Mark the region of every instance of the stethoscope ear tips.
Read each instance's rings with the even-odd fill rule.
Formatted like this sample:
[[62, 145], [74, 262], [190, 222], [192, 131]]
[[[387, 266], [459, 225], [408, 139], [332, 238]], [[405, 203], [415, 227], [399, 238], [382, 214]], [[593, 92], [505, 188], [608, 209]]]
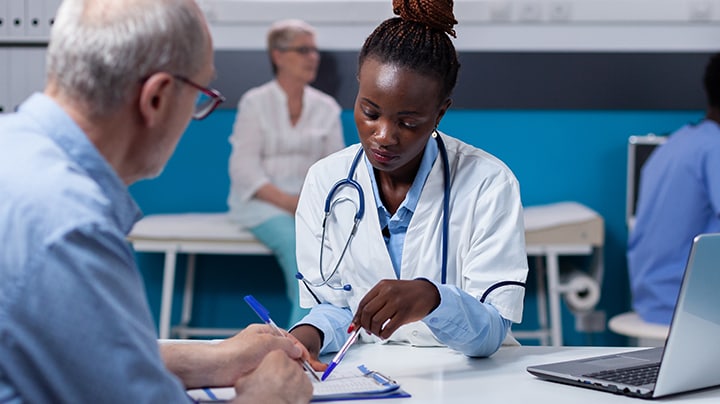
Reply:
[[343, 286], [343, 290], [348, 291], [350, 291], [352, 288], [350, 284], [346, 284]]
[[301, 280], [305, 277], [299, 272], [298, 271], [295, 275], [295, 278], [299, 280]]

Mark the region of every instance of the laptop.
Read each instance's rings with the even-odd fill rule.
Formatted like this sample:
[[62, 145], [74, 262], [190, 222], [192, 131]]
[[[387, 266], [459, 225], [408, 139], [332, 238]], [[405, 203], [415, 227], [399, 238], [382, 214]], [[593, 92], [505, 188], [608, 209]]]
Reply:
[[527, 367], [527, 371], [542, 379], [631, 396], [650, 399], [720, 385], [720, 345], [716, 342], [720, 333], [720, 233], [699, 235], [694, 239], [687, 263], [676, 307], [664, 347], [640, 349], [621, 353]]

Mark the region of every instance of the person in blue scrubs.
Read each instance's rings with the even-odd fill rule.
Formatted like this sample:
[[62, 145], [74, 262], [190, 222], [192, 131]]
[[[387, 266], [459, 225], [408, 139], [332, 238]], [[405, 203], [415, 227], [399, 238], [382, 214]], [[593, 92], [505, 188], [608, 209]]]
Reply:
[[655, 150], [644, 165], [641, 172], [635, 225], [630, 234], [627, 254], [632, 296], [632, 307], [644, 321], [653, 323], [670, 324], [693, 238], [702, 233], [720, 232], [720, 52], [711, 57], [704, 74], [704, 86], [708, 103], [706, 115], [701, 122], [684, 126], [671, 134], [666, 142]]

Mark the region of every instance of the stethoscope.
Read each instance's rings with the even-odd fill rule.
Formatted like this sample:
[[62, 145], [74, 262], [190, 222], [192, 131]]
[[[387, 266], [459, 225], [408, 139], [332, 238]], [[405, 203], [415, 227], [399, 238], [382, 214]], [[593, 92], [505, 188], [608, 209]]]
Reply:
[[[361, 186], [353, 177], [363, 153], [363, 149], [361, 146], [355, 155], [346, 177], [335, 183], [329, 191], [324, 204], [324, 215], [322, 223], [322, 236], [320, 245], [319, 270], [321, 281], [316, 283], [309, 281], [298, 271], [295, 276], [298, 280], [302, 280], [315, 299], [320, 304], [320, 300], [310, 288], [326, 286], [334, 290], [352, 291], [351, 284], [335, 285], [329, 283], [336, 274], [347, 250], [356, 233], [360, 221], [364, 215], [365, 209], [364, 191]], [[337, 200], [334, 199], [336, 193], [343, 187], [350, 187], [355, 189], [359, 197], [359, 202], [356, 206], [356, 210], [353, 221], [353, 225], [338, 259], [329, 275], [326, 275], [323, 269], [323, 256], [327, 221]], [[441, 283], [446, 285], [447, 273], [447, 267], [449, 219], [450, 185], [450, 173], [449, 160], [446, 147], [439, 133], [435, 130], [431, 136], [437, 140], [438, 150], [442, 160], [444, 173], [443, 177], [444, 183], [442, 235], [442, 256]], [[524, 287], [525, 283], [514, 281], [502, 281], [494, 284], [486, 290], [480, 300], [482, 303], [490, 292], [501, 286], [515, 285]]]
[[[296, 278], [303, 281], [307, 286], [318, 287], [326, 286], [334, 290], [342, 290], [349, 291], [353, 289], [350, 284], [334, 285], [330, 282], [336, 274], [347, 250], [356, 233], [359, 223], [364, 216], [365, 208], [364, 192], [361, 186], [353, 177], [363, 154], [363, 150], [361, 146], [355, 155], [346, 177], [335, 183], [329, 191], [324, 204], [324, 215], [322, 223], [322, 233], [319, 262], [320, 282], [314, 283], [306, 279], [300, 272], [296, 273]], [[323, 256], [327, 221], [337, 200], [335, 198], [336, 193], [343, 187], [350, 187], [355, 189], [359, 197], [359, 202], [356, 206], [356, 210], [353, 220], [353, 225], [338, 259], [328, 276], [323, 269]], [[444, 178], [443, 212], [442, 235], [442, 262], [441, 279], [442, 283], [446, 284], [447, 272], [448, 236], [449, 220], [450, 176], [449, 161], [446, 148], [439, 134], [435, 131], [432, 135], [436, 140], [443, 164]]]

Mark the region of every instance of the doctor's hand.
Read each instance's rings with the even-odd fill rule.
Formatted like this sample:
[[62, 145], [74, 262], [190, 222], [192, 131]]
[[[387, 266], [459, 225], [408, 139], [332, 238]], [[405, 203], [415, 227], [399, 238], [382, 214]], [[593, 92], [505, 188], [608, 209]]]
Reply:
[[233, 404], [258, 403], [274, 403], [301, 404], [308, 403], [312, 397], [313, 387], [308, 375], [290, 358], [283, 351], [272, 351], [264, 357], [257, 367], [250, 373], [238, 379], [234, 385], [236, 396]]
[[307, 324], [303, 324], [292, 329], [290, 336], [301, 344], [303, 348], [303, 358], [307, 360], [315, 371], [323, 371], [329, 366], [319, 360], [319, 354], [322, 344], [321, 332], [313, 326]]
[[387, 339], [401, 326], [408, 323], [421, 320], [436, 308], [440, 303], [440, 295], [435, 285], [424, 279], [410, 280], [386, 280], [379, 281], [360, 301], [352, 323], [356, 327], [360, 326], [369, 332], [383, 339]]

